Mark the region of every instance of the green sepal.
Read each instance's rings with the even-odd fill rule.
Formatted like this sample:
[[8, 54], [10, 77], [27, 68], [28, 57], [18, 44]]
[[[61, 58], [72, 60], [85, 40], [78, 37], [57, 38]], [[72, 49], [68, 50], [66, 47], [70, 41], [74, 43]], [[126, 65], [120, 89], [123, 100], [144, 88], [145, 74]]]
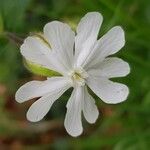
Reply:
[[38, 65], [29, 61], [25, 59], [24, 58], [24, 62], [23, 60], [25, 66], [28, 70], [34, 74], [35, 74], [48, 77], [57, 76], [61, 76], [61, 74], [55, 71], [51, 70], [48, 69], [43, 67], [44, 66]]

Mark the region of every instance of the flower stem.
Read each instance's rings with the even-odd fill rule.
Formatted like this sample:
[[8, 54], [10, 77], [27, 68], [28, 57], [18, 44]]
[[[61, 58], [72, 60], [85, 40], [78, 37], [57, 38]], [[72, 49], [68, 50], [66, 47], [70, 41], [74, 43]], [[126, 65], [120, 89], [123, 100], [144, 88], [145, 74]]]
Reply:
[[19, 46], [23, 43], [24, 39], [20, 37], [16, 34], [11, 32], [4, 32], [4, 36], [13, 43], [18, 46]]

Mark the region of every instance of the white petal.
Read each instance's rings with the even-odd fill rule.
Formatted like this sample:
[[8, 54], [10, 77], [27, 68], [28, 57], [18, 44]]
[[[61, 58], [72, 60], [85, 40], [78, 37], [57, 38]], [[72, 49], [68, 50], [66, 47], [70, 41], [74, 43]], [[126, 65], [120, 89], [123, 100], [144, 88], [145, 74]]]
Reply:
[[62, 88], [57, 90], [57, 91], [52, 92], [45, 95], [32, 104], [27, 113], [27, 119], [32, 122], [36, 122], [41, 120], [48, 112], [55, 101], [69, 88], [67, 87], [62, 87]]
[[97, 63], [94, 67], [94, 68], [89, 69], [88, 73], [95, 76], [100, 77], [108, 77], [106, 78], [120, 77], [127, 76], [125, 75], [129, 74], [130, 70], [129, 64], [121, 59], [119, 58], [111, 57], [113, 58], [106, 58], [103, 62]]
[[114, 27], [106, 33], [103, 37], [99, 39], [95, 45], [90, 57], [89, 58], [89, 59], [85, 65], [88, 67], [95, 65], [96, 63], [102, 61], [104, 58], [117, 52], [124, 46], [125, 42], [125, 37], [123, 29], [120, 26], [116, 26]]
[[24, 57], [30, 61], [41, 65], [45, 67], [48, 67], [49, 66], [49, 62], [47, 56], [49, 56], [50, 52], [51, 54], [51, 49], [47, 46], [38, 38], [33, 37], [30, 37], [26, 38], [23, 44], [22, 43], [20, 50], [21, 48], [21, 53]]
[[71, 64], [72, 66], [73, 56], [73, 50], [75, 38], [75, 34], [68, 25], [57, 21], [53, 21], [53, 22], [46, 24], [44, 28], [44, 34], [47, 39], [51, 45], [53, 50], [57, 51], [57, 53], [62, 62], [66, 67], [70, 69]]
[[94, 93], [98, 96], [106, 103], [114, 104], [119, 103], [126, 100], [129, 93], [129, 90], [127, 86], [123, 84], [119, 83], [113, 82], [105, 78], [98, 78], [90, 77], [87, 82], [88, 85]]
[[20, 49], [21, 49], [21, 54], [28, 60], [32, 62], [43, 66], [44, 67], [49, 69], [54, 70], [61, 73], [66, 71], [64, 69], [64, 68], [60, 62], [58, 62], [58, 60], [56, 56], [52, 50], [39, 38], [35, 37], [30, 37], [26, 38]]
[[85, 88], [84, 95], [83, 104], [82, 105], [83, 109], [83, 113], [86, 120], [90, 123], [95, 123], [98, 117], [99, 113], [99, 112], [96, 105], [95, 104], [95, 100], [93, 98], [88, 92], [87, 88]]
[[32, 81], [27, 83], [20, 87], [16, 93], [15, 98], [17, 102], [21, 103], [33, 98], [40, 97], [48, 93], [52, 93], [62, 88], [63, 87], [68, 86], [69, 84], [67, 79], [63, 77], [52, 77], [45, 81]]
[[83, 129], [81, 119], [82, 102], [82, 100], [84, 97], [84, 91], [83, 87], [79, 86], [81, 87], [78, 87], [74, 89], [72, 94], [67, 104], [67, 111], [64, 123], [64, 125], [66, 129], [66, 130], [70, 135], [75, 137], [80, 135], [82, 133]]
[[101, 14], [97, 12], [89, 12], [91, 13], [87, 13], [81, 20], [77, 28], [77, 35], [75, 39], [75, 53], [76, 57], [78, 56], [81, 51], [87, 49], [88, 52], [91, 47], [92, 47], [94, 43], [97, 39], [97, 38], [99, 31], [100, 28], [103, 20], [103, 18]]

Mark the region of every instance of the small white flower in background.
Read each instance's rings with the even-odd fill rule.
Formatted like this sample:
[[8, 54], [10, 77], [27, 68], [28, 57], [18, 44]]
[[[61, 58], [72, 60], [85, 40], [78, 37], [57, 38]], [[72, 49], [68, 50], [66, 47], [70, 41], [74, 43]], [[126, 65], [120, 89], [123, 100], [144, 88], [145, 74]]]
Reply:
[[124, 46], [125, 42], [124, 31], [120, 26], [115, 26], [97, 41], [97, 38], [103, 19], [102, 15], [97, 12], [90, 12], [83, 17], [77, 27], [76, 35], [67, 24], [56, 21], [51, 22], [45, 25], [43, 36], [46, 42], [38, 37], [27, 37], [21, 47], [21, 53], [25, 58], [31, 62], [41, 65], [46, 68], [59, 72], [62, 76], [48, 78], [44, 81], [32, 81], [27, 83], [21, 87], [19, 89], [16, 93], [16, 101], [21, 103], [33, 98], [42, 97], [32, 104], [27, 113], [27, 118], [29, 121], [36, 122], [41, 120], [48, 112], [55, 101], [67, 90], [71, 87], [74, 88], [71, 96], [67, 103], [67, 110], [65, 118], [64, 125], [68, 133], [72, 136], [79, 136], [83, 130], [81, 119], [82, 111], [85, 118], [89, 123], [93, 123], [97, 120], [99, 113], [94, 100], [88, 92], [87, 86], [103, 101], [106, 103], [113, 104], [119, 103], [127, 99], [129, 91], [127, 86], [123, 84], [110, 81], [109, 78], [120, 77], [126, 76], [130, 71], [128, 63], [119, 58], [113, 57], [107, 57], [119, 51]]

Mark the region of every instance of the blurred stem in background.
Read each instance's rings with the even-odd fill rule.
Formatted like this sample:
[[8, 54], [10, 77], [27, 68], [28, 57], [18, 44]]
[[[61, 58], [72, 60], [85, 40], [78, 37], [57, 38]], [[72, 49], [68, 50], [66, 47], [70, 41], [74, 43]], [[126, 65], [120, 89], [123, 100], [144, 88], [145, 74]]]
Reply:
[[22, 42], [23, 44], [24, 39], [13, 33], [9, 32], [5, 32], [3, 33], [5, 37], [19, 47], [20, 45], [21, 47]]

